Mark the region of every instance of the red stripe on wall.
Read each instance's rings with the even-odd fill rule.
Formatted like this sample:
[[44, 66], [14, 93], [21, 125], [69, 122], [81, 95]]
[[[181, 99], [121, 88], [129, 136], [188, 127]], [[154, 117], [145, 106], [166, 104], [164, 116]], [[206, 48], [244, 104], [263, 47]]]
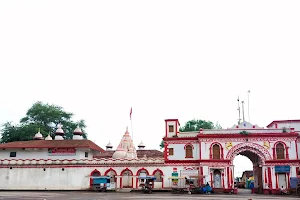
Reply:
[[269, 188], [272, 189], [272, 177], [271, 174], [272, 176], [271, 171], [271, 167], [268, 167], [268, 178]]
[[267, 169], [265, 169], [264, 176], [264, 183], [267, 183]]
[[228, 166], [227, 169], [227, 181], [228, 187], [229, 189], [230, 181], [229, 168]]
[[275, 174], [276, 180], [276, 189], [279, 189], [278, 182], [278, 174], [277, 173]]

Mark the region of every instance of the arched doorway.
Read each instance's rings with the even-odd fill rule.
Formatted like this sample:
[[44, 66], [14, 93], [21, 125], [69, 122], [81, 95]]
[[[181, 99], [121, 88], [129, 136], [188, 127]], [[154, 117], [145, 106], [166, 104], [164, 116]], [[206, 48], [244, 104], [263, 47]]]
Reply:
[[154, 169], [153, 175], [155, 176], [156, 180], [154, 182], [154, 188], [162, 188], [164, 187], [163, 180], [164, 182], [163, 177], [163, 173], [160, 169], [156, 169], [155, 171]]
[[108, 189], [112, 189], [112, 190], [116, 188], [117, 186], [117, 176], [116, 178], [117, 174], [116, 171], [113, 169], [112, 168], [108, 169], [105, 173], [105, 176], [109, 176], [111, 177], [110, 180], [110, 184]]
[[234, 172], [233, 159], [237, 156], [239, 155], [247, 157], [252, 162], [253, 166], [253, 179], [255, 180], [249, 180], [249, 176], [245, 181], [245, 185], [246, 189], [251, 187], [251, 182], [253, 182], [254, 186], [254, 192], [257, 193], [263, 193], [263, 188], [267, 185], [269, 185], [268, 181], [266, 177], [264, 177], [263, 168], [264, 165], [266, 160], [271, 160], [271, 156], [267, 149], [262, 146], [255, 143], [250, 143], [246, 142], [234, 146], [229, 150], [227, 155], [226, 158], [230, 160], [231, 168], [230, 166], [227, 170], [228, 174], [227, 176], [228, 180], [227, 179], [228, 188], [233, 188], [234, 184]]
[[138, 170], [136, 174], [136, 188], [141, 188], [141, 184], [144, 184], [145, 182], [145, 180], [143, 179], [138, 178], [140, 177], [145, 177], [149, 175], [149, 173], [147, 169], [143, 168], [142, 168]]
[[92, 177], [97, 177], [101, 176], [101, 173], [96, 169], [94, 170], [90, 173], [90, 188], [93, 188], [93, 181]]
[[133, 174], [131, 170], [127, 168], [125, 169], [121, 172], [120, 185], [121, 188], [133, 188]]

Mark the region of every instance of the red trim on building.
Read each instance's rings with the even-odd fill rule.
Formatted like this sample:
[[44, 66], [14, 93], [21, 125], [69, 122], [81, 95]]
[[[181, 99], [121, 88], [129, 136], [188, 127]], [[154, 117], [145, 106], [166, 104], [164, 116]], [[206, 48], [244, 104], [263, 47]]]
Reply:
[[183, 141], [188, 140], [189, 141], [193, 140], [197, 141], [199, 139], [196, 137], [166, 137], [165, 136], [164, 141]]
[[217, 142], [213, 142], [210, 146], [209, 150], [210, 148], [210, 159], [214, 158], [213, 157], [213, 146], [215, 145], [219, 145], [220, 149], [220, 159], [223, 160], [224, 158], [223, 152], [223, 148], [221, 144], [222, 143]]
[[283, 164], [290, 163], [299, 163], [299, 160], [293, 159], [292, 160], [286, 159], [282, 160], [284, 159], [275, 160], [277, 159], [273, 160], [267, 160], [265, 161], [266, 165], [268, 162], [269, 164], [272, 163], [279, 163]]
[[203, 142], [199, 141], [199, 158], [201, 161], [202, 157], [201, 152], [202, 154], [201, 145], [202, 147], [201, 143]]
[[164, 158], [166, 162], [168, 159], [168, 152], [169, 154], [168, 149], [168, 144], [166, 143], [164, 143]]
[[288, 177], [287, 182], [287, 188], [290, 188], [290, 173], [287, 173], [287, 179]]
[[199, 163], [199, 160], [166, 160], [165, 163], [191, 163], [192, 164]]
[[288, 123], [297, 122], [295, 123], [300, 122], [300, 120], [274, 120], [276, 121], [272, 121], [269, 125], [265, 126], [268, 128], [274, 124], [275, 123]]
[[224, 173], [222, 173], [222, 188], [225, 188], [224, 179]]
[[227, 188], [230, 188], [230, 173], [229, 175], [230, 171], [229, 173], [229, 167], [227, 167], [227, 186], [228, 184]]
[[296, 153], [296, 158], [299, 159], [298, 150], [298, 144], [296, 139], [295, 143]]
[[[203, 176], [203, 166], [201, 166], [199, 170], [200, 170], [200, 175]], [[205, 178], [201, 179], [201, 183], [204, 184], [204, 179]]]
[[278, 182], [278, 175], [279, 174], [275, 173], [276, 183], [276, 189], [279, 189]]
[[186, 144], [185, 144], [184, 148], [185, 150], [187, 146], [191, 146], [193, 150], [194, 148], [193, 144], [189, 143], [188, 143]]
[[105, 176], [108, 175], [109, 172], [112, 171], [116, 174], [114, 175], [118, 175], [116, 171], [112, 168], [108, 168], [110, 169], [106, 170], [104, 174]]
[[196, 164], [202, 163], [206, 163], [217, 162], [221, 163], [228, 164], [232, 161], [230, 160], [222, 160], [214, 159], [211, 159], [207, 160], [166, 160], [165, 163], [192, 163], [190, 164], [198, 163]]
[[267, 169], [265, 169], [264, 172], [264, 183], [267, 184]]
[[213, 179], [213, 175], [212, 172], [210, 172], [211, 184], [212, 189], [214, 184], [212, 183], [214, 183]]
[[272, 180], [271, 167], [268, 167], [268, 180], [269, 188], [272, 189], [273, 188], [272, 184]]
[[232, 169], [230, 167], [230, 173], [231, 183], [231, 187], [230, 187], [231, 189], [234, 184], [234, 181]]
[[[258, 138], [267, 137], [267, 138], [274, 137], [297, 137], [298, 135], [299, 134], [294, 132], [288, 133], [265, 133], [261, 132], [263, 133], [252, 133], [247, 135], [239, 134], [198, 134], [197, 137], [200, 138], [238, 138], [236, 137], [243, 138], [255, 138], [260, 137]], [[176, 139], [182, 139], [180, 138], [173, 138]], [[192, 136], [191, 138], [193, 138]]]

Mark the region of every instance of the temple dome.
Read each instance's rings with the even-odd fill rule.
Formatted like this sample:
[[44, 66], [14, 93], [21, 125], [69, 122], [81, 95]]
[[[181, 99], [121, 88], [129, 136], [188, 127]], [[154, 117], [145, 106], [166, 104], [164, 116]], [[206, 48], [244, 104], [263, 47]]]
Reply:
[[74, 131], [73, 134], [76, 135], [82, 135], [83, 133], [80, 127], [78, 125], [77, 127]]
[[127, 152], [123, 149], [117, 149], [112, 156], [112, 158], [116, 159], [125, 158], [127, 154]]
[[61, 125], [59, 125], [58, 124], [57, 129], [55, 133], [55, 140], [64, 140], [63, 136], [64, 134], [64, 132]]
[[45, 139], [46, 140], [53, 140], [51, 136], [50, 137], [50, 133]]
[[141, 142], [138, 146], [139, 147], [145, 147], [145, 146], [142, 141]]
[[79, 128], [79, 124], [77, 127], [73, 132], [73, 138], [71, 139], [76, 140], [82, 140], [83, 139], [82, 134], [83, 136], [83, 133], [80, 127]]
[[44, 139], [41, 133], [40, 132], [39, 130], [35, 135], [34, 138], [36, 140], [43, 140]]
[[113, 146], [110, 141], [109, 142], [106, 146], [107, 147], [113, 147]]

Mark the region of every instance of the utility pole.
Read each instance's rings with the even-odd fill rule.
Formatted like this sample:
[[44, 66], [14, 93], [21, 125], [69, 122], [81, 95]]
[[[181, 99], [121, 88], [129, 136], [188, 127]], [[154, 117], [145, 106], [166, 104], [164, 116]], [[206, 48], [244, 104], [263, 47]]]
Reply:
[[243, 122], [245, 122], [244, 109], [244, 101], [242, 101], [242, 110], [243, 118]]
[[238, 112], [238, 125], [239, 125], [241, 120], [240, 115], [240, 109], [239, 96], [237, 100], [238, 104], [238, 110], [237, 108]]

